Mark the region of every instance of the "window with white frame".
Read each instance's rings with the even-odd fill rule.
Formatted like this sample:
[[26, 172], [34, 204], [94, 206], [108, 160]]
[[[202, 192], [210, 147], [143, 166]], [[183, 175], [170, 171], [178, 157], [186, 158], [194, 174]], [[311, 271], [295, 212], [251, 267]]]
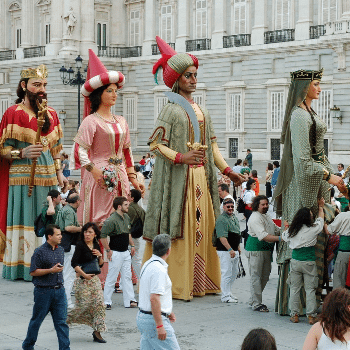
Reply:
[[130, 38], [129, 43], [130, 41], [130, 46], [139, 46], [140, 44], [140, 11], [138, 10], [134, 10], [130, 11]]
[[247, 32], [247, 4], [246, 0], [234, 0], [233, 7], [233, 33], [236, 34], [246, 34]]
[[271, 107], [270, 129], [272, 131], [280, 131], [282, 128], [283, 121], [285, 108], [285, 93], [282, 91], [271, 91], [270, 94], [270, 104], [271, 102], [270, 109]]
[[3, 116], [3, 115], [8, 108], [9, 106], [9, 98], [7, 97], [1, 97], [0, 100], [0, 122], [1, 120]]
[[163, 95], [156, 95], [155, 100], [155, 107], [156, 105], [155, 112], [155, 120], [157, 119], [164, 106], [168, 103], [168, 98], [162, 94]]
[[99, 22], [97, 22], [96, 27], [96, 43], [99, 49], [106, 49], [107, 43], [107, 23]]
[[227, 126], [228, 130], [231, 131], [238, 131], [242, 129], [242, 93], [233, 92], [227, 94], [228, 104]]
[[207, 38], [208, 26], [207, 2], [207, 0], [196, 0], [196, 14], [195, 12], [196, 19], [195, 17], [196, 25], [196, 39], [200, 39]]
[[160, 28], [161, 38], [167, 42], [168, 43], [172, 42], [172, 6], [170, 5], [165, 5], [161, 7], [161, 15]]
[[136, 131], [137, 129], [137, 117], [136, 102], [136, 98], [137, 97], [133, 96], [124, 95], [123, 102], [123, 115], [126, 120], [128, 124], [130, 132], [131, 131]]
[[50, 24], [46, 24], [45, 27], [45, 44], [49, 44], [51, 39], [51, 31]]
[[320, 0], [321, 2], [321, 8], [322, 24], [324, 24], [338, 20], [338, 0]]
[[322, 90], [320, 94], [319, 95], [319, 99], [313, 101], [313, 108], [319, 117], [324, 121], [327, 126], [327, 130], [331, 130], [333, 125], [332, 124], [332, 119], [330, 115], [330, 109], [332, 105], [332, 90]]
[[274, 24], [275, 30], [284, 29], [290, 29], [292, 26], [291, 20], [292, 0], [274, 0]]
[[192, 94], [193, 101], [200, 106], [205, 107], [204, 98], [204, 93], [200, 92], [195, 92], [197, 93]]

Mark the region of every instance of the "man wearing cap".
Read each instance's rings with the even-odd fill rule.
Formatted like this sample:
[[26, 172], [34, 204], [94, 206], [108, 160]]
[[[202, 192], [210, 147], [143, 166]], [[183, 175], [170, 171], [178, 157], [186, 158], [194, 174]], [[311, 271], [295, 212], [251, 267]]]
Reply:
[[239, 257], [241, 252], [239, 244], [240, 244], [240, 227], [239, 222], [234, 213], [234, 200], [229, 198], [223, 200], [223, 213], [218, 218], [216, 222], [215, 229], [217, 239], [216, 246], [217, 253], [220, 259], [221, 275], [221, 301], [224, 303], [237, 303], [238, 299], [232, 293], [232, 287], [239, 271]]
[[[35, 249], [42, 243], [42, 238], [35, 237], [34, 228], [34, 220], [40, 214], [42, 204], [46, 198], [49, 191], [57, 188], [58, 182], [62, 187], [65, 179], [60, 168], [60, 161], [59, 154], [62, 149], [61, 139], [63, 135], [56, 111], [50, 107], [45, 108], [40, 112], [38, 104], [47, 99], [46, 90], [48, 72], [46, 66], [42, 65], [36, 68], [22, 69], [21, 78], [17, 88], [17, 103], [6, 110], [0, 123], [0, 193], [5, 200], [0, 200], [0, 262], [4, 253], [2, 274], [4, 278], [14, 280], [20, 278], [29, 281], [33, 280], [30, 274], [30, 259]], [[40, 143], [36, 145], [36, 134], [38, 127], [37, 120], [39, 113], [45, 113], [45, 121], [41, 131]], [[34, 176], [34, 186], [30, 198], [27, 194], [31, 180], [31, 167], [33, 159], [37, 159]], [[6, 250], [5, 247], [5, 229], [6, 231]]]
[[[169, 274], [173, 284], [173, 298], [189, 300], [196, 296], [220, 292], [219, 260], [211, 241], [211, 237], [215, 226], [215, 218], [220, 214], [217, 184], [216, 167], [239, 185], [243, 180], [241, 175], [234, 173], [220, 154], [211, 120], [208, 111], [194, 102], [192, 94], [196, 91], [198, 60], [195, 56], [185, 53], [178, 54], [158, 36], [156, 40], [163, 57], [153, 66], [153, 72], [157, 78], [157, 70], [162, 66], [164, 83], [184, 101], [185, 107], [177, 103], [167, 103], [161, 111], [154, 130], [149, 140], [150, 149], [157, 157], [153, 173], [152, 184], [149, 201], [152, 205], [147, 210], [144, 228], [144, 238], [150, 242], [160, 233], [168, 233], [173, 241], [172, 254], [169, 258]], [[151, 245], [146, 244], [144, 260], [152, 256]], [[196, 142], [193, 134], [194, 126], [198, 131], [200, 140]]]

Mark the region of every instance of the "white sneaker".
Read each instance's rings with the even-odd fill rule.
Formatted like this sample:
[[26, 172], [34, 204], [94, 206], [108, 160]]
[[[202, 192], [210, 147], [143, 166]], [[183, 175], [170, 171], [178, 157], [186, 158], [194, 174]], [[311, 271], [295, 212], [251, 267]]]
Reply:
[[232, 295], [231, 296], [232, 299], [237, 301], [238, 303], [238, 298], [236, 296]]
[[238, 300], [236, 299], [230, 298], [224, 301], [221, 302], [225, 303], [238, 303]]

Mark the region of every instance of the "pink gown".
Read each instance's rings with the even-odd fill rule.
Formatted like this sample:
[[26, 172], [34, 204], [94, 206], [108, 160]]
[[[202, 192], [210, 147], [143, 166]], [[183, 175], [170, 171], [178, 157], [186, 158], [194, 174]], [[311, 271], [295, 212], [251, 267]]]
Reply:
[[[96, 113], [86, 117], [83, 121], [74, 140], [74, 163], [72, 168], [78, 169], [82, 168], [82, 184], [80, 194], [82, 202], [77, 212], [79, 222], [83, 224], [90, 222], [94, 222], [101, 227], [103, 223], [111, 214], [113, 207], [113, 200], [115, 196], [106, 190], [99, 188], [91, 173], [87, 171], [82, 167], [90, 163], [101, 169], [107, 166], [115, 167], [118, 179], [118, 183], [117, 196], [128, 196], [130, 192], [129, 182], [126, 170], [126, 168], [135, 166], [134, 165], [131, 149], [129, 129], [126, 120], [121, 116], [114, 116], [116, 122], [108, 122]], [[122, 159], [121, 163], [117, 165], [109, 163], [110, 157]]]

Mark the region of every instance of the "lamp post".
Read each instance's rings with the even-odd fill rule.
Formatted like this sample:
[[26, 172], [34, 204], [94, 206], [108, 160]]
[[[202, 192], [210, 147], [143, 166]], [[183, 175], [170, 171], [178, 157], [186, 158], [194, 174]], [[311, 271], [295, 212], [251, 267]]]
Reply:
[[71, 66], [68, 70], [63, 66], [59, 69], [61, 79], [64, 85], [77, 86], [78, 88], [78, 129], [80, 125], [80, 90], [81, 86], [85, 83], [85, 79], [81, 71], [83, 59], [78, 55], [75, 60], [76, 64], [77, 73], [74, 75], [75, 72]]

